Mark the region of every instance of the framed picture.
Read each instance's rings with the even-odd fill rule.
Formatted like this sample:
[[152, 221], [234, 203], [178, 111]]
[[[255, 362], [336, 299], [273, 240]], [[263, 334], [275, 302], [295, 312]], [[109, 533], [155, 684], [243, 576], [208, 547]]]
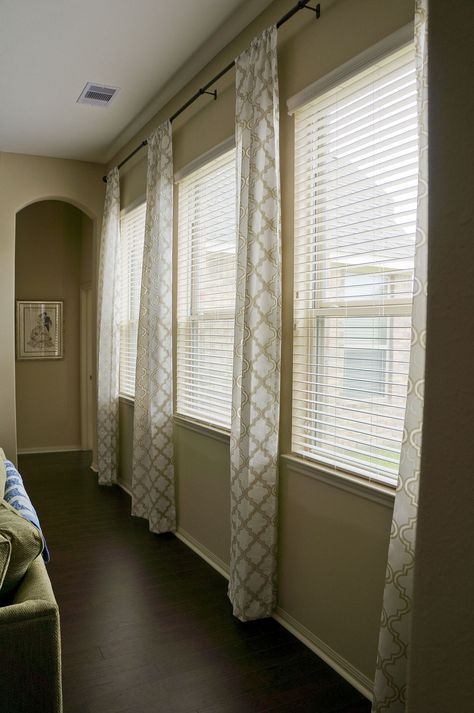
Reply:
[[42, 359], [63, 359], [63, 301], [22, 301], [18, 300], [16, 304], [16, 345], [17, 359], [21, 360]]

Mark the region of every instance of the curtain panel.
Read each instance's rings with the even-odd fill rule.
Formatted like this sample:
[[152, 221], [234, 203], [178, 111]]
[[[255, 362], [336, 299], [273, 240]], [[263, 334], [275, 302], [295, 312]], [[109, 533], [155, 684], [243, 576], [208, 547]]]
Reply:
[[119, 408], [119, 360], [120, 338], [120, 189], [118, 168], [113, 168], [108, 175], [101, 235], [98, 283], [98, 334], [97, 357], [97, 441], [98, 477], [100, 485], [111, 485], [117, 481], [117, 463]]
[[279, 415], [281, 316], [280, 182], [279, 163], [279, 108], [276, 47], [277, 31], [272, 27], [263, 32], [236, 61], [237, 216], [238, 220], [236, 312], [235, 326], [231, 429], [231, 542], [229, 594], [235, 615], [243, 621], [270, 616], [276, 603], [276, 551], [277, 471]]
[[147, 199], [141, 292], [138, 332], [133, 449], [132, 514], [148, 519], [151, 532], [160, 533], [176, 530], [173, 449], [173, 374], [172, 351], [172, 300], [173, 168], [171, 123], [167, 121], [154, 132], [148, 142]]
[[428, 0], [416, 0], [415, 11], [415, 41], [419, 127], [419, 169], [414, 289], [411, 345], [407, 403], [398, 483], [396, 492], [388, 557], [376, 672], [373, 708], [373, 713], [408, 713], [410, 709], [406, 696], [412, 620], [413, 576], [415, 564], [415, 544], [421, 453], [425, 362], [428, 231], [428, 103], [427, 42]]

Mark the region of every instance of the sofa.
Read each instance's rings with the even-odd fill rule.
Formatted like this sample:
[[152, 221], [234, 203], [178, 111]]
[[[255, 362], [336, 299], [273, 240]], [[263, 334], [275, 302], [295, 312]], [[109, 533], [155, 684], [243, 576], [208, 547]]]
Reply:
[[18, 496], [7, 502], [8, 478], [5, 474], [5, 463], [9, 463], [0, 451], [0, 713], [62, 713], [60, 627], [59, 612], [45, 564], [45, 543], [41, 532], [29, 517], [25, 503], [28, 494], [18, 495], [18, 487], [8, 489]]

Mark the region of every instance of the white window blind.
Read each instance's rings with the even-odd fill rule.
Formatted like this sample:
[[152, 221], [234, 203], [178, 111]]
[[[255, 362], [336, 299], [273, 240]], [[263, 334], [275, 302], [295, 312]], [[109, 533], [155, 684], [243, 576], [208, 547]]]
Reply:
[[295, 453], [338, 469], [346, 470], [389, 484], [396, 484], [405, 411], [409, 357], [418, 174], [416, 93], [413, 45], [396, 51], [338, 84], [295, 113], [295, 285], [292, 448]]
[[120, 383], [119, 390], [121, 395], [135, 398], [135, 379], [137, 348], [138, 324], [142, 270], [146, 204], [144, 203], [123, 214], [121, 218], [121, 311], [120, 334]]
[[177, 413], [225, 429], [230, 428], [236, 278], [236, 183], [235, 149], [231, 149], [187, 176], [179, 185], [177, 336]]

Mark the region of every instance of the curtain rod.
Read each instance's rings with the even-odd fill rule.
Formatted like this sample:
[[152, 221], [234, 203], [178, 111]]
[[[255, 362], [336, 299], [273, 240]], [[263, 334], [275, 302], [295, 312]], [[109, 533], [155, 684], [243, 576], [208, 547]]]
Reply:
[[[200, 97], [205, 94], [209, 94], [213, 96], [216, 101], [217, 97], [217, 90], [211, 92], [207, 90], [223, 76], [235, 66], [235, 60], [230, 63], [201, 88], [171, 116], [169, 120], [171, 123], [183, 112]], [[292, 17], [302, 9], [307, 9], [313, 11], [317, 20], [320, 16], [320, 4], [318, 3], [314, 8], [309, 5], [306, 0], [299, 0], [276, 24], [277, 30]], [[148, 144], [148, 141], [145, 139], [129, 154], [117, 165], [118, 170], [124, 165], [140, 150]], [[102, 180], [107, 183], [107, 176], [103, 176]]]

